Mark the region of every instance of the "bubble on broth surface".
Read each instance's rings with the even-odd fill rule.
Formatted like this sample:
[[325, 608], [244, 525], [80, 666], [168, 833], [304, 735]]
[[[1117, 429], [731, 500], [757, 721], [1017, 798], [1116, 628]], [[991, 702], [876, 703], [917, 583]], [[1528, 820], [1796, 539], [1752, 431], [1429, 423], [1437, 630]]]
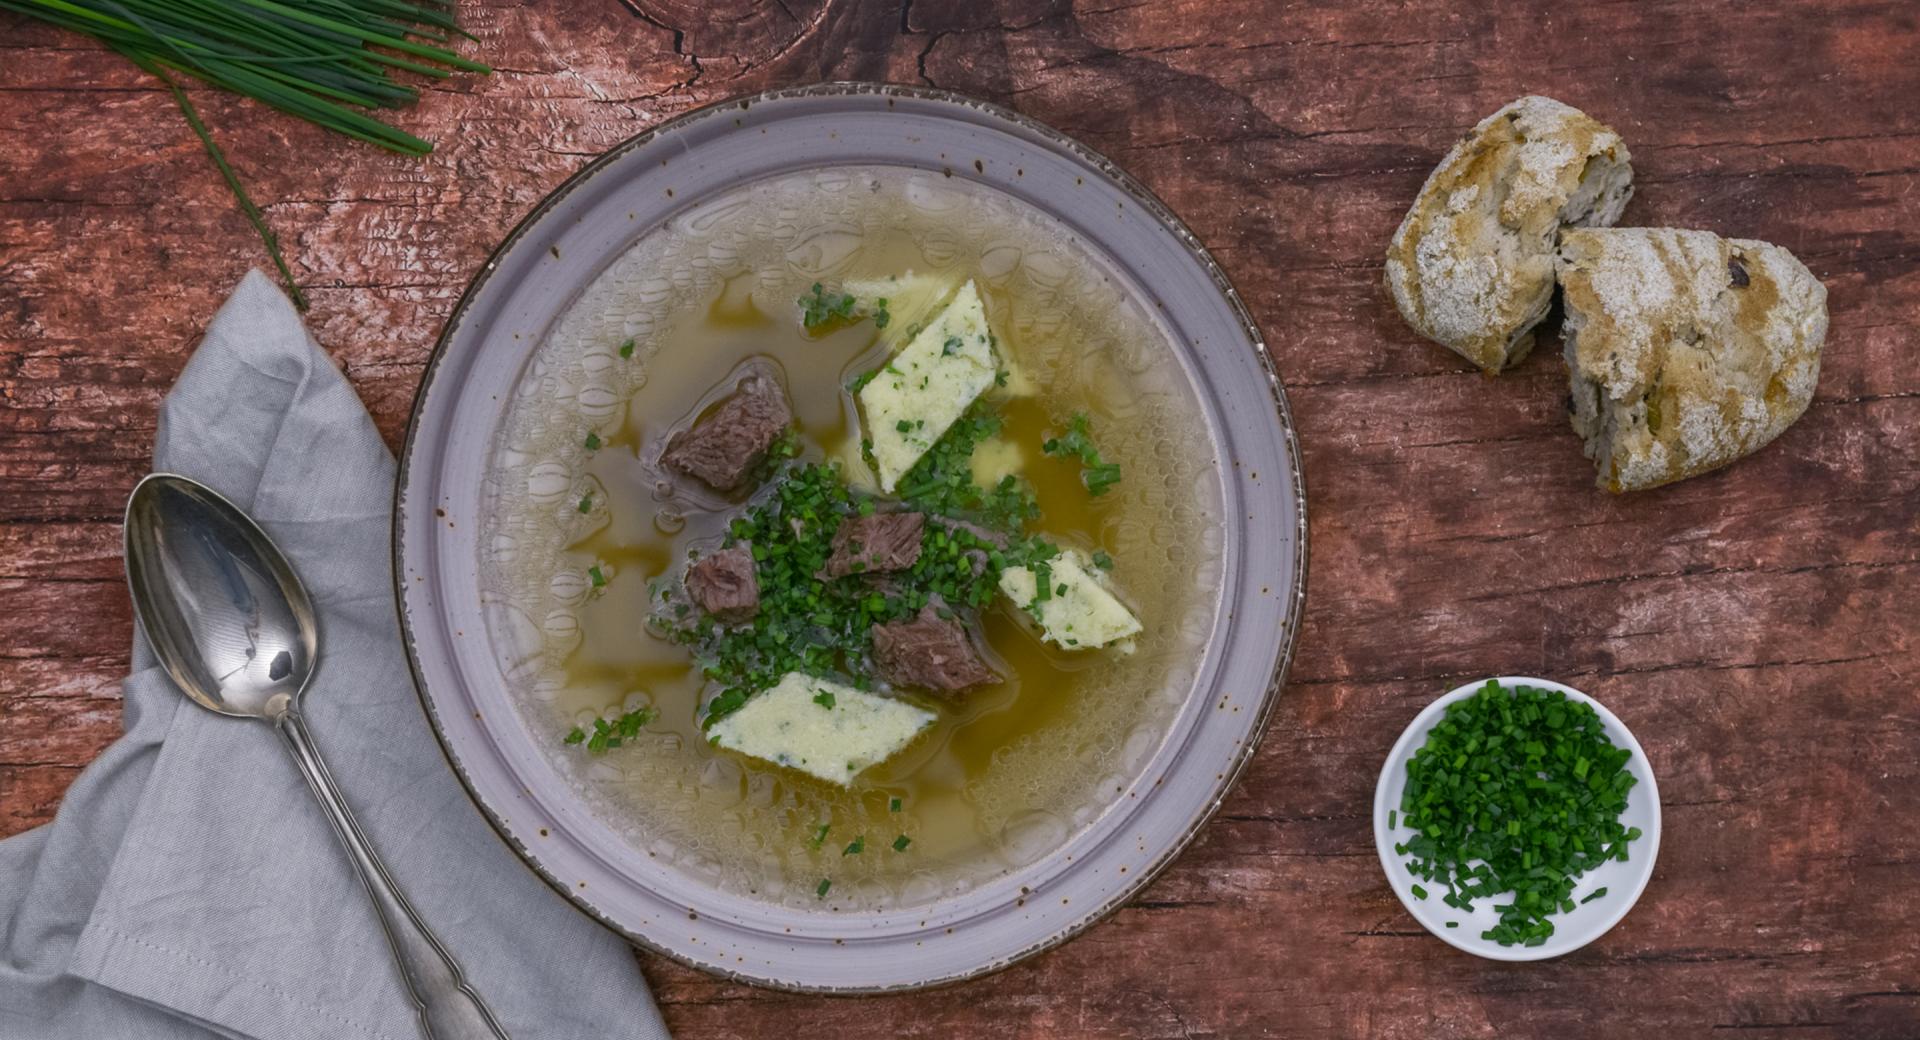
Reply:
[[[601, 819], [669, 868], [740, 895], [802, 909], [818, 909], [817, 882], [831, 876], [833, 906], [856, 910], [932, 903], [1046, 856], [1103, 812], [1156, 750], [1190, 690], [1220, 596], [1221, 496], [1205, 419], [1161, 328], [1104, 264], [1056, 224], [1007, 197], [926, 171], [839, 169], [765, 181], [677, 215], [612, 262], [564, 313], [531, 358], [497, 439], [484, 485], [481, 578], [488, 627], [523, 719]], [[690, 548], [718, 544], [724, 519], [709, 512], [716, 500], [668, 478], [656, 464], [664, 433], [749, 355], [775, 363], [793, 394], [809, 458], [860, 437], [843, 382], [885, 353], [870, 323], [812, 339], [799, 330], [797, 301], [812, 284], [909, 272], [980, 281], [1001, 352], [1040, 392], [1003, 402], [1004, 437], [1025, 445], [1024, 475], [1035, 483], [1045, 514], [1036, 527], [1086, 551], [1103, 547], [1115, 560], [1112, 578], [1145, 625], [1134, 653], [1070, 653], [1042, 644], [1011, 608], [998, 604], [983, 616], [990, 643], [1014, 676], [944, 704], [936, 725], [893, 759], [866, 770], [850, 791], [712, 748], [697, 723], [698, 703], [711, 693], [680, 649], [646, 630], [651, 583], [678, 580]], [[1123, 465], [1123, 480], [1097, 501], [1080, 486], [1077, 462], [1044, 457], [1037, 445], [1084, 410], [1103, 457]], [[643, 707], [659, 713], [636, 738], [599, 756], [560, 741], [570, 727]], [[596, 589], [586, 571], [596, 564], [615, 577]]]
[[533, 504], [540, 506], [552, 506], [558, 504], [572, 489], [573, 477], [567, 466], [557, 461], [549, 461], [536, 464], [529, 473], [525, 482], [527, 496]]
[[555, 601], [570, 606], [575, 606], [584, 601], [591, 587], [590, 579], [586, 574], [578, 570], [568, 569], [555, 574], [549, 585], [549, 590]]
[[596, 427], [612, 419], [626, 402], [608, 383], [596, 380], [581, 387], [575, 398], [580, 413], [586, 425]]
[[1022, 254], [1018, 247], [1010, 245], [1000, 245], [989, 249], [981, 255], [975, 269], [978, 276], [989, 281], [998, 281], [1010, 274], [1020, 262]]
[[503, 565], [511, 565], [519, 559], [519, 540], [514, 535], [503, 532], [496, 532], [486, 541], [488, 558]]
[[1042, 809], [1032, 809], [1021, 813], [1006, 824], [1001, 830], [994, 848], [1008, 867], [1021, 867], [1033, 862], [1063, 844], [1069, 832], [1067, 822], [1056, 813]]
[[491, 596], [483, 599], [483, 609], [496, 658], [509, 681], [529, 688], [547, 669], [550, 647], [538, 626], [526, 612], [512, 603]]

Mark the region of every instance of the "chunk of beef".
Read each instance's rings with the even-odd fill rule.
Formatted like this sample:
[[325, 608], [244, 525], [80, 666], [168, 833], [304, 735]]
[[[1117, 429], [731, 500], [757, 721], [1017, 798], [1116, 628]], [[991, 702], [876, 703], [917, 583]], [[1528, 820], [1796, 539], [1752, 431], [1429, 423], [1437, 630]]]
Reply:
[[826, 573], [829, 577], [903, 570], [912, 567], [919, 557], [925, 521], [924, 515], [917, 512], [895, 512], [850, 517], [842, 521], [832, 539], [832, 553], [826, 565]]
[[917, 687], [945, 693], [997, 681], [1002, 677], [984, 661], [964, 625], [956, 619], [942, 618], [936, 608], [929, 604], [912, 619], [875, 625], [871, 630], [874, 668], [879, 676], [895, 686]]
[[718, 491], [733, 491], [766, 457], [767, 451], [792, 422], [792, 411], [779, 385], [768, 375], [756, 372], [740, 380], [734, 391], [708, 416], [672, 436], [662, 456], [662, 463], [677, 472], [699, 479]]
[[755, 565], [750, 546], [743, 543], [702, 556], [688, 566], [685, 577], [688, 594], [699, 607], [720, 621], [736, 624], [750, 619], [758, 612], [759, 596]]

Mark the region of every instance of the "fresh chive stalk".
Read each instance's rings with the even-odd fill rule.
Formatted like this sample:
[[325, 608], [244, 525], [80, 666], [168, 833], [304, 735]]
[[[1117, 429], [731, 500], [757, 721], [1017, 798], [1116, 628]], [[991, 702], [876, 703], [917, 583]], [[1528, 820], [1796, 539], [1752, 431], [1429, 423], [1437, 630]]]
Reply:
[[417, 91], [390, 78], [395, 70], [438, 78], [454, 69], [488, 74], [490, 68], [441, 46], [456, 35], [473, 39], [456, 27], [449, 0], [13, 0], [0, 0], [0, 11], [16, 12], [93, 37], [163, 82], [266, 248], [297, 307], [307, 307], [275, 236], [176, 78], [181, 74], [248, 97], [329, 130], [403, 154], [425, 155], [432, 144], [355, 110], [399, 107], [417, 99]]

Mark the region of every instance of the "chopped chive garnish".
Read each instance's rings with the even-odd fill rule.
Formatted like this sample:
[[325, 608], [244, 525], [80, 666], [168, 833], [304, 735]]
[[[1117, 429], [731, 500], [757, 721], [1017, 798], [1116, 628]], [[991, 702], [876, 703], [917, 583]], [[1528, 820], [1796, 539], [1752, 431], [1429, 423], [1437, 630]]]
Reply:
[[1601, 885], [1578, 902], [1582, 905], [1604, 897], [1608, 891], [1607, 887]]
[[823, 689], [816, 693], [812, 700], [817, 704], [829, 710], [834, 708], [836, 702], [834, 694], [831, 691]]
[[636, 344], [635, 339], [629, 338], [621, 344], [618, 350], [619, 356], [624, 359], [631, 358], [635, 350]]
[[286, 264], [278, 240], [177, 79], [185, 75], [245, 96], [322, 128], [405, 155], [420, 156], [431, 151], [431, 143], [376, 119], [362, 110], [405, 106], [419, 97], [419, 89], [392, 76], [395, 69], [444, 78], [452, 68], [487, 73], [489, 67], [448, 50], [458, 29], [449, 4], [383, 0], [343, 0], [282, 4], [264, 0], [235, 3], [155, 2], [146, 0], [18, 0], [5, 8], [93, 37], [156, 78], [167, 89], [280, 274], [297, 309], [309, 306]]
[[830, 829], [830, 824], [823, 822], [817, 826], [808, 843], [810, 847], [817, 850], [821, 847]]
[[902, 799], [898, 797], [891, 797], [889, 803], [889, 812], [896, 813], [902, 811]]
[[812, 285], [810, 292], [800, 298], [799, 303], [802, 309], [802, 324], [809, 331], [814, 331], [837, 322], [851, 321], [856, 318], [856, 300], [851, 294], [826, 292], [820, 282]]
[[816, 898], [823, 899], [827, 894], [831, 887], [831, 883], [830, 879], [822, 878], [816, 888]]
[[843, 856], [857, 855], [863, 853], [864, 849], [864, 836], [858, 836], [843, 849]]
[[1428, 898], [1428, 891], [1422, 886], [1416, 883], [1410, 886], [1410, 891], [1419, 899], [1424, 900]]
[[892, 843], [892, 848], [896, 851], [903, 851], [911, 844], [911, 840], [906, 834], [900, 834]]
[[564, 736], [563, 743], [576, 746], [584, 742], [589, 753], [600, 754], [638, 736], [642, 729], [657, 718], [658, 711], [650, 706], [622, 713], [614, 719], [600, 717], [593, 720], [591, 732], [576, 726]]
[[578, 505], [578, 512], [582, 514], [587, 514], [591, 512], [592, 504], [592, 500], [590, 495], [584, 495], [581, 499]]
[[1066, 433], [1043, 441], [1042, 450], [1046, 455], [1059, 458], [1078, 458], [1082, 467], [1082, 481], [1090, 495], [1097, 497], [1103, 495], [1122, 478], [1119, 464], [1104, 461], [1091, 438], [1090, 421], [1084, 413], [1076, 413], [1071, 419]]
[[588, 573], [592, 587], [596, 589], [603, 587], [607, 584], [607, 580], [600, 566], [597, 564], [589, 568]]
[[597, 433], [589, 432], [586, 437], [584, 443], [587, 450], [592, 451], [597, 451], [602, 446], [602, 442]]

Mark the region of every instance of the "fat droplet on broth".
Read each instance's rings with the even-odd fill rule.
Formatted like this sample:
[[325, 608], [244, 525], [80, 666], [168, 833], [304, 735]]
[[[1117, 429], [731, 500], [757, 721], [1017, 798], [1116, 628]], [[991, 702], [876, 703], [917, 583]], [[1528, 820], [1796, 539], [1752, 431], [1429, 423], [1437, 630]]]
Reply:
[[[1217, 553], [1217, 492], [1203, 420], [1157, 326], [1113, 287], [1119, 282], [1057, 226], [1002, 197], [932, 174], [838, 170], [832, 192], [808, 175], [755, 185], [750, 193], [697, 209], [619, 257], [555, 324], [511, 410], [487, 479], [498, 508], [484, 522], [483, 591], [513, 604], [487, 614], [497, 644], [506, 628], [534, 647], [514, 672], [529, 725], [551, 735], [550, 760], [579, 783], [599, 817], [676, 869], [757, 899], [813, 908], [819, 877], [831, 874], [836, 905], [916, 905], [967, 888], [1053, 850], [1114, 796], [1109, 780], [1156, 744], [1192, 675], [1190, 634], [1211, 627], [1201, 548]], [[697, 724], [697, 706], [711, 691], [671, 643], [647, 632], [642, 612], [646, 582], [678, 578], [689, 548], [717, 543], [725, 523], [645, 461], [678, 418], [750, 354], [774, 360], [800, 400], [840, 399], [842, 378], [874, 356], [871, 330], [813, 338], [798, 328], [798, 299], [812, 283], [910, 272], [981, 280], [1003, 352], [1044, 386], [1033, 405], [1008, 409], [1004, 437], [1036, 447], [1075, 411], [1088, 411], [1103, 455], [1123, 464], [1123, 483], [1098, 502], [1087, 499], [1074, 465], [1043, 459], [1027, 466], [1047, 515], [1079, 529], [1046, 532], [1116, 557], [1114, 579], [1149, 626], [1135, 655], [1069, 654], [1040, 643], [1001, 605], [987, 612], [986, 631], [1014, 679], [954, 700], [928, 735], [845, 790], [712, 748]], [[639, 739], [598, 757], [558, 740], [573, 723], [638, 706], [660, 712]], [[859, 438], [854, 412], [800, 407], [810, 452]], [[596, 557], [614, 562], [614, 584], [641, 583], [630, 600], [615, 587], [581, 594], [581, 576]], [[589, 454], [580, 446], [585, 419], [605, 413], [609, 390], [625, 423], [600, 427], [605, 448]], [[586, 515], [576, 511], [584, 456], [606, 485]], [[719, 300], [750, 300], [758, 320], [708, 318]], [[818, 851], [808, 841], [822, 821], [831, 829]], [[855, 836], [866, 838], [863, 854], [841, 854]], [[912, 840], [904, 853], [890, 847], [902, 832]]]

